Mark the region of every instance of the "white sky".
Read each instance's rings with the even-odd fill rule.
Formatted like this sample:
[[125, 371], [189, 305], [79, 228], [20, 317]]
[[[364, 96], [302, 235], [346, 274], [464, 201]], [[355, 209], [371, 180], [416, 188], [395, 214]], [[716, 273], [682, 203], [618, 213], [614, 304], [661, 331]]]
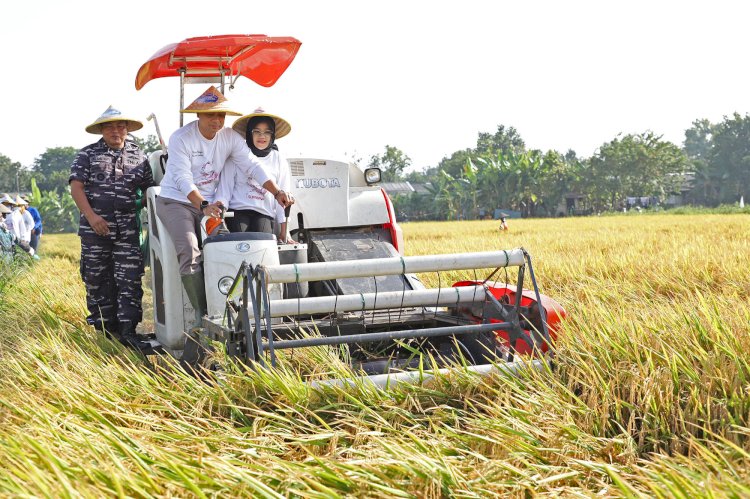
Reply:
[[[140, 66], [161, 47], [189, 37], [237, 33], [297, 37], [303, 44], [294, 62], [274, 87], [264, 88], [244, 78], [227, 96], [239, 112], [249, 113], [259, 106], [290, 121], [293, 133], [277, 142], [287, 157], [314, 156], [336, 159], [363, 158], [383, 152], [386, 144], [399, 148], [412, 158], [413, 170], [433, 166], [456, 150], [475, 147], [478, 132], [494, 132], [498, 124], [516, 127], [529, 148], [573, 150], [586, 158], [619, 133], [655, 132], [680, 145], [693, 120], [705, 117], [715, 123], [736, 111], [744, 115], [750, 110], [750, 72], [747, 31], [750, 3], [739, 1], [552, 1], [534, 0], [392, 1], [254, 0], [217, 2], [138, 0], [116, 2], [41, 0], [5, 3], [0, 21], [2, 49], [0, 153], [27, 166], [49, 147], [82, 147], [98, 139], [83, 130], [111, 104], [143, 120], [145, 128], [135, 134], [143, 138], [156, 131], [145, 116], [154, 111], [166, 137], [179, 126], [179, 79], [158, 78], [136, 92], [133, 79]], [[186, 105], [201, 93], [207, 85], [186, 86]]]

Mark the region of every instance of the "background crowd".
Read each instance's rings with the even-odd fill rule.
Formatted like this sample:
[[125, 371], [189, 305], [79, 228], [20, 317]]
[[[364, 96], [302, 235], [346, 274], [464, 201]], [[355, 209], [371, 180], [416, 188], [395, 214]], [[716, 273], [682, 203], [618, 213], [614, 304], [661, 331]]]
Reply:
[[37, 253], [42, 234], [42, 220], [38, 210], [29, 205], [28, 196], [17, 194], [14, 197], [4, 192], [0, 198], [0, 256], [4, 264], [10, 264], [18, 255], [25, 254], [35, 259], [39, 258]]

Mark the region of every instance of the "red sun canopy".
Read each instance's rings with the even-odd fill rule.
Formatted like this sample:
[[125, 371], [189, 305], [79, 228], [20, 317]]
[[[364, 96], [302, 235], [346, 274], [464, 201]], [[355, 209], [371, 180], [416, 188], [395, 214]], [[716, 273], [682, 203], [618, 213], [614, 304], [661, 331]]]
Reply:
[[294, 59], [301, 45], [300, 41], [291, 37], [274, 37], [258, 34], [256, 35], [225, 35], [188, 38], [178, 43], [168, 45], [159, 50], [140, 67], [135, 80], [135, 86], [138, 91], [148, 82], [156, 78], [178, 76], [183, 69], [186, 77], [204, 78], [224, 76], [230, 78], [244, 76], [265, 87], [271, 87], [285, 71]]

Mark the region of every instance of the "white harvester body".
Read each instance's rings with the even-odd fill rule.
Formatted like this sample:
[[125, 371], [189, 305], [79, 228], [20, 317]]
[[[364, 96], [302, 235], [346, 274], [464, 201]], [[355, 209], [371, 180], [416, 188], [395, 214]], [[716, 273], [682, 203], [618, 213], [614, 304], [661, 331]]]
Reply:
[[292, 183], [291, 189], [296, 202], [291, 208], [289, 220], [289, 231], [293, 233], [300, 229], [300, 213], [306, 229], [324, 229], [380, 226], [394, 224], [394, 233], [397, 240], [394, 245], [403, 255], [403, 236], [393, 217], [393, 209], [389, 199], [380, 186], [366, 184], [364, 172], [356, 165], [337, 161], [305, 158], [289, 160]]
[[[367, 186], [364, 180], [364, 172], [356, 166], [336, 161], [306, 158], [289, 160], [292, 171], [292, 193], [295, 199], [288, 222], [288, 230], [294, 236], [300, 235], [300, 228], [323, 230], [330, 228], [355, 232], [388, 226], [390, 234], [396, 234], [403, 248], [401, 230], [390, 216], [393, 207], [379, 186]], [[236, 233], [210, 236], [203, 225], [201, 234], [203, 257], [203, 264], [208, 316], [220, 321], [226, 312], [227, 292], [243, 263], [251, 267], [307, 262], [307, 244], [278, 244], [275, 235], [256, 233]], [[162, 221], [155, 213], [156, 199], [160, 191], [159, 186], [148, 189], [148, 226], [150, 246], [151, 283], [156, 340], [173, 356], [180, 358], [187, 338], [186, 333], [197, 327], [194, 310], [183, 288], [174, 245]], [[274, 300], [307, 295], [307, 283], [289, 286], [285, 295], [282, 284], [269, 285], [269, 293]], [[156, 151], [150, 157], [155, 178], [159, 182], [163, 176], [161, 169], [161, 151]]]

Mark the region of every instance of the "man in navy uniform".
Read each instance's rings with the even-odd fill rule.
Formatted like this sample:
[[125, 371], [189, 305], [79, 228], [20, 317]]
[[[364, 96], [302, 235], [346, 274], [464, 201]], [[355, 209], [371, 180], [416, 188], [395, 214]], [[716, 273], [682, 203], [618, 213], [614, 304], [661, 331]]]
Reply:
[[81, 149], [73, 162], [69, 179], [71, 194], [81, 214], [78, 234], [81, 239], [81, 275], [86, 288], [86, 299], [89, 312], [87, 322], [111, 336], [117, 337], [124, 345], [149, 353], [150, 343], [137, 339], [136, 326], [142, 319], [142, 279], [144, 267], [136, 221], [136, 192], [155, 185], [147, 157], [135, 142], [128, 138], [128, 134], [143, 127], [140, 121], [124, 116], [120, 111], [110, 107], [85, 130], [89, 133], [103, 135], [100, 140]]

